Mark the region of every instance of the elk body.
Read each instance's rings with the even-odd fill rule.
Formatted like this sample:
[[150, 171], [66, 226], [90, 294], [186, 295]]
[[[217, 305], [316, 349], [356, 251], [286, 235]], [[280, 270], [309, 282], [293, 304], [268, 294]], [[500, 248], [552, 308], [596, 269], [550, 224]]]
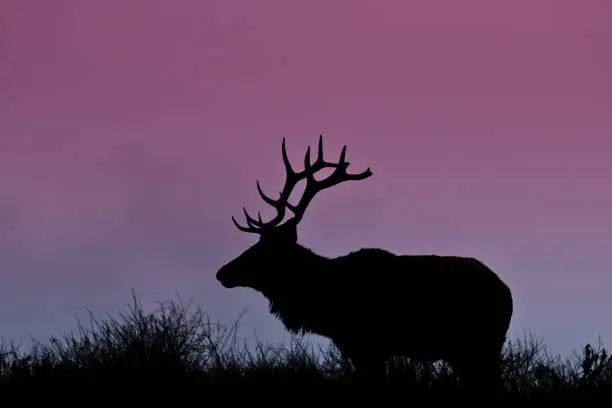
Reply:
[[[387, 359], [398, 355], [422, 361], [446, 360], [453, 368], [464, 385], [494, 386], [500, 378], [500, 356], [513, 311], [513, 302], [510, 290], [493, 271], [479, 261], [470, 257], [422, 255], [397, 255], [382, 249], [362, 249], [334, 258], [321, 256], [298, 244], [296, 228], [310, 202], [319, 191], [349, 180], [363, 180], [373, 175], [369, 169], [359, 174], [348, 174], [344, 147], [337, 163], [324, 162], [321, 136], [315, 163], [310, 163], [310, 149], [306, 151], [305, 168], [302, 172], [294, 171], [288, 159], [283, 138], [282, 154], [287, 174], [284, 188], [276, 200], [265, 195], [257, 181], [258, 191], [264, 201], [276, 209], [277, 216], [268, 222], [253, 218], [244, 210], [247, 226], [241, 226], [231, 217], [238, 230], [259, 234], [259, 240], [242, 254], [222, 267], [215, 276], [225, 288], [248, 287], [262, 293], [269, 301], [270, 310], [291, 332], [314, 333], [331, 339], [343, 356], [350, 360], [358, 373], [376, 377], [384, 375]], [[289, 204], [289, 197], [296, 184], [305, 178], [307, 183], [298, 205]], [[333, 173], [326, 179], [316, 180], [313, 174], [325, 168], [334, 168]], [[282, 224], [287, 209], [293, 213], [293, 217]]]

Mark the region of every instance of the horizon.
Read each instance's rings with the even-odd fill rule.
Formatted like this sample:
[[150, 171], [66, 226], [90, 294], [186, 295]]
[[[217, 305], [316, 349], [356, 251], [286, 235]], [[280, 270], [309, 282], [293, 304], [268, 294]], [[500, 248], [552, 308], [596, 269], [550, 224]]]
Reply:
[[612, 287], [612, 191], [610, 187], [612, 135], [612, 3], [581, 0], [521, 0], [497, 5], [485, 0], [421, 2], [386, 1], [383, 6], [362, 0], [291, 4], [278, 0], [209, 2], [141, 0], [90, 3], [68, 0], [58, 4], [18, 1], [0, 3], [0, 224], [0, 338], [28, 340], [75, 329], [74, 315], [90, 309], [98, 316], [122, 310], [130, 301], [132, 287], [144, 305], [180, 296], [192, 299], [213, 317], [230, 324], [245, 310], [243, 332], [274, 340], [287, 337], [282, 325], [269, 314], [264, 296], [246, 289], [226, 290], [214, 278], [216, 271], [256, 241], [233, 226], [231, 215], [241, 223], [242, 207], [268, 218], [271, 213], [256, 191], [256, 179], [272, 197], [282, 186], [281, 138], [286, 137], [288, 158], [299, 169], [307, 146], [313, 149], [322, 133], [326, 158], [336, 158], [344, 144], [354, 173], [371, 167], [372, 178], [335, 187], [314, 199], [298, 229], [299, 243], [324, 256], [338, 256], [363, 247], [377, 247], [404, 254], [458, 255], [479, 258], [511, 287], [515, 305], [509, 338], [531, 330], [555, 352], [567, 355], [602, 336], [603, 344], [612, 345], [612, 328], [606, 312], [612, 308], [608, 287]]

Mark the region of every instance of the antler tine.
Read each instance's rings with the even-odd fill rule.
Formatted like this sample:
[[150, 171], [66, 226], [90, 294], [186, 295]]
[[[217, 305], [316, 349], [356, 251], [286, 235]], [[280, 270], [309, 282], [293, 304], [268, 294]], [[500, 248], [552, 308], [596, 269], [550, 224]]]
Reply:
[[239, 224], [232, 215], [232, 220], [235, 226], [240, 230], [244, 232], [247, 232], [261, 234], [263, 228], [265, 228], [265, 224], [262, 220], [260, 212], [258, 212], [258, 220], [257, 220], [250, 216], [250, 215], [246, 209], [246, 207], [243, 207], [243, 212], [245, 216], [247, 224], [247, 228]]
[[262, 226], [262, 224], [255, 219], [249, 215], [245, 207], [243, 207], [243, 210], [247, 223], [248, 226], [254, 228], [261, 228]]
[[[292, 167], [286, 151], [285, 139], [283, 136], [282, 143], [282, 157], [286, 172], [286, 181], [292, 180], [295, 178], [296, 174]], [[285, 187], [286, 188], [287, 186], [287, 181]]]
[[322, 162], [323, 160], [323, 150], [322, 139], [322, 135], [320, 135], [318, 142], [318, 152], [317, 156], [319, 160], [319, 157]]
[[[344, 146], [343, 152], [341, 156], [340, 163], [334, 163], [325, 161], [323, 152], [322, 135], [320, 135], [318, 143], [317, 157], [314, 163], [308, 166], [301, 175], [305, 178], [308, 177], [308, 173], [315, 173], [325, 168], [336, 168], [345, 160], [343, 159], [345, 152], [346, 146]], [[309, 153], [309, 150], [306, 152]]]
[[[311, 170], [310, 153], [310, 146], [308, 146], [304, 158], [304, 170], [302, 173], [307, 175], [313, 172]], [[318, 162], [318, 157], [317, 160]]]
[[250, 232], [261, 234], [265, 230], [275, 227], [283, 220], [286, 210], [286, 204], [293, 189], [297, 183], [301, 179], [300, 175], [293, 170], [286, 149], [285, 137], [282, 140], [282, 157], [286, 173], [286, 177], [285, 184], [277, 200], [273, 199], [266, 194], [264, 192], [259, 181], [256, 184], [258, 192], [264, 202], [276, 209], [277, 215], [271, 220], [264, 223], [259, 212], [258, 215], [258, 220], [254, 219], [247, 212], [245, 208], [244, 212], [248, 227], [249, 228], [236, 225], [241, 231]]
[[[341, 152], [339, 159], [339, 163], [345, 163], [345, 159], [346, 151], [347, 146], [345, 145], [344, 145]], [[347, 168], [348, 166], [351, 163], [346, 163]]]
[[272, 199], [264, 193], [258, 181], [257, 184], [258, 192], [264, 201], [276, 209], [277, 215], [270, 221], [260, 223], [260, 228], [271, 228], [279, 224], [283, 219], [285, 215], [287, 202], [296, 184], [301, 180], [301, 176], [293, 169], [286, 150], [286, 140], [283, 136], [281, 149], [282, 157], [286, 175], [284, 186], [277, 200]]
[[266, 195], [263, 191], [260, 185], [259, 181], [257, 181], [257, 188], [258, 192], [263, 200], [263, 201], [272, 206], [275, 207], [278, 205], [278, 200], [275, 200]]
[[322, 135], [320, 135], [318, 143], [317, 156], [313, 164], [310, 161], [310, 145], [307, 149], [305, 157], [305, 169], [300, 175], [304, 178], [308, 177], [312, 175], [318, 171], [324, 168], [334, 168], [338, 166], [338, 164], [325, 161], [323, 154]]
[[245, 227], [240, 225], [233, 216], [231, 217], [234, 224], [240, 231], [244, 232], [255, 233], [259, 233], [259, 230], [252, 228]]
[[[323, 160], [321, 137], [320, 136], [319, 151], [319, 155], [315, 164], [309, 167], [310, 171], [306, 173], [307, 183], [304, 192], [298, 204], [295, 206], [287, 202], [287, 206], [295, 215], [291, 222], [297, 223], [301, 220], [307, 207], [317, 193], [322, 190], [329, 188], [345, 181], [356, 180], [362, 180], [373, 175], [369, 167], [361, 173], [353, 174], [347, 173], [347, 169], [350, 163], [345, 160], [346, 156], [346, 144], [342, 149], [338, 163], [330, 163]], [[318, 181], [314, 178], [314, 172], [326, 167], [336, 168], [331, 175], [325, 179]], [[309, 159], [305, 161], [309, 164]]]

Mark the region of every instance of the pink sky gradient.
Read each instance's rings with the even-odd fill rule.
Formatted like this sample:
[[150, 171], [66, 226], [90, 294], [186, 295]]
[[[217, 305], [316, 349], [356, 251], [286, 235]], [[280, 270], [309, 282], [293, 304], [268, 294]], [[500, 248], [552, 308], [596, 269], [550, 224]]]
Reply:
[[316, 198], [301, 225], [300, 242], [330, 257], [368, 245], [405, 253], [459, 254], [478, 257], [495, 269], [513, 289], [515, 300], [514, 335], [530, 328], [555, 350], [567, 352], [601, 336], [606, 344], [612, 344], [612, 213], [612, 3], [600, 0], [420, 1], [311, 0], [300, 2], [281, 1], [109, 0], [103, 2], [7, 0], [0, 3], [0, 164], [0, 336], [27, 338], [74, 328], [74, 315], [87, 307], [98, 313], [116, 311], [129, 301], [132, 286], [144, 302], [172, 298], [177, 291], [229, 324], [247, 306], [243, 323], [248, 332], [271, 338], [282, 337], [281, 325], [267, 314], [265, 298], [249, 290], [225, 290], [213, 279], [217, 268], [254, 242], [254, 237], [236, 231], [229, 217], [241, 215], [241, 206], [271, 214], [256, 194], [255, 178], [273, 195], [283, 181], [280, 141], [286, 135], [289, 155], [298, 166], [306, 147], [324, 133], [327, 157], [333, 158], [345, 143], [355, 172], [371, 166], [374, 176], [360, 183], [347, 183]]

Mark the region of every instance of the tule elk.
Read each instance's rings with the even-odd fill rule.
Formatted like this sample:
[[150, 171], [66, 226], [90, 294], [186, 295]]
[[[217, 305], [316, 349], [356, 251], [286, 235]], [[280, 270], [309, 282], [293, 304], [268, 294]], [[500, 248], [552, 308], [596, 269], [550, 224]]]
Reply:
[[[365, 248], [334, 258], [323, 257], [297, 243], [297, 226], [310, 202], [318, 192], [348, 180], [364, 180], [372, 175], [370, 169], [358, 174], [348, 174], [345, 145], [336, 164], [323, 160], [322, 136], [319, 137], [317, 159], [311, 164], [309, 147], [305, 156], [305, 169], [297, 173], [292, 167], [286, 153], [284, 137], [282, 144], [282, 156], [286, 171], [286, 181], [278, 199], [272, 199], [263, 192], [258, 181], [257, 188], [262, 199], [276, 210], [276, 216], [267, 222], [251, 217], [245, 208], [246, 227], [231, 219], [240, 231], [259, 234], [258, 241], [239, 256], [222, 267], [215, 276], [225, 288], [246, 287], [256, 290], [268, 298], [270, 311], [293, 333], [314, 333], [331, 339], [343, 356], [351, 361], [356, 371], [370, 378], [380, 378], [385, 374], [387, 358], [401, 355], [420, 361], [446, 360], [464, 385], [496, 387], [500, 379], [501, 353], [513, 311], [513, 302], [510, 289], [493, 271], [476, 259], [467, 257], [426, 255], [397, 255], [382, 249]], [[306, 179], [303, 195], [296, 205], [289, 203], [289, 197], [296, 184]], [[334, 169], [330, 176], [321, 180], [315, 179], [314, 174], [325, 168]], [[283, 223], [287, 209], [294, 215]]]

